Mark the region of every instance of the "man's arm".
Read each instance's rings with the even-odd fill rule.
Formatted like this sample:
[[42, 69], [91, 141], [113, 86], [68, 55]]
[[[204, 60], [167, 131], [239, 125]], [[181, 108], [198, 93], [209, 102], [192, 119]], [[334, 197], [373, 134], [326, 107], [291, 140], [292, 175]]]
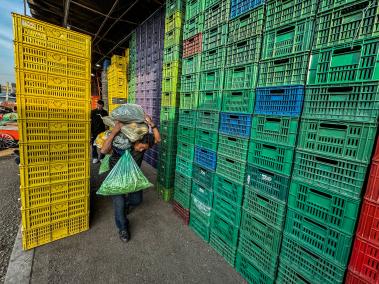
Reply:
[[154, 143], [156, 144], [160, 143], [161, 139], [161, 137], [158, 129], [154, 123], [149, 115], [145, 114], [145, 120], [148, 125], [149, 125], [153, 132], [154, 139]]
[[107, 154], [110, 153], [112, 144], [114, 138], [120, 131], [123, 125], [122, 123], [118, 122], [116, 122], [116, 123], [111, 132], [111, 133], [107, 139], [104, 143], [102, 147], [100, 152], [103, 154]]

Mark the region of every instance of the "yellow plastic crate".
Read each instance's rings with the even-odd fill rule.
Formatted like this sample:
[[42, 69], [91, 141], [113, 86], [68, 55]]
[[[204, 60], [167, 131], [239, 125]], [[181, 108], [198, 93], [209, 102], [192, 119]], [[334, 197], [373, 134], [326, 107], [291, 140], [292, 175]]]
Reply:
[[25, 16], [12, 13], [13, 21], [14, 41], [21, 43], [31, 45], [44, 49], [48, 49], [66, 54], [66, 53], [90, 59], [91, 57], [91, 37], [87, 35], [83, 34], [50, 24]]
[[22, 220], [22, 225], [24, 229], [33, 229], [39, 227], [44, 226], [71, 218], [83, 215], [88, 214], [89, 210], [89, 197], [87, 196], [83, 198], [75, 199], [53, 204], [31, 208], [21, 210]]
[[88, 141], [80, 142], [70, 142], [65, 142], [43, 143], [27, 143], [29, 144], [21, 143], [19, 145], [21, 166], [22, 164], [24, 166], [31, 165], [50, 163], [59, 163], [64, 162], [85, 160], [90, 157], [90, 144]]
[[90, 141], [90, 122], [62, 121], [49, 121], [27, 120], [19, 119], [18, 122], [20, 138], [20, 143], [45, 142], [52, 142], [83, 141]]
[[90, 80], [84, 80], [59, 76], [51, 74], [22, 71], [23, 70], [17, 70], [16, 75], [16, 86], [18, 95], [22, 95], [38, 97], [46, 96], [50, 98], [57, 98], [77, 100], [90, 100]]
[[46, 206], [50, 204], [60, 203], [61, 202], [79, 198], [83, 198], [89, 195], [89, 179], [87, 178], [85, 179], [77, 180], [68, 182], [51, 184], [33, 187], [20, 187], [22, 209], [35, 208], [35, 207]]
[[60, 239], [76, 234], [83, 232], [89, 229], [89, 214], [84, 215], [76, 217], [65, 220], [45, 226], [34, 229], [26, 229], [22, 228], [23, 249], [26, 250]]
[[125, 57], [126, 64], [129, 65], [130, 59], [130, 50], [131, 49], [127, 48], [126, 47], [124, 55]]
[[81, 161], [75, 161], [63, 163], [49, 163], [38, 165], [20, 166], [20, 181], [21, 187], [31, 187], [51, 184], [52, 183], [59, 183], [72, 181], [76, 180], [89, 178], [89, 171], [90, 165], [89, 159]]
[[83, 101], [67, 99], [58, 99], [41, 97], [21, 96], [17, 96], [19, 119], [45, 120], [60, 120], [64, 121], [68, 120], [79, 121], [89, 121], [90, 119], [91, 101]]
[[181, 29], [183, 24], [183, 17], [184, 19], [182, 12], [178, 11], [175, 12], [175, 13], [165, 18], [165, 32], [168, 32], [175, 29]]
[[111, 58], [111, 66], [116, 67], [122, 69], [126, 71], [127, 62], [127, 58], [123, 56], [113, 55]]

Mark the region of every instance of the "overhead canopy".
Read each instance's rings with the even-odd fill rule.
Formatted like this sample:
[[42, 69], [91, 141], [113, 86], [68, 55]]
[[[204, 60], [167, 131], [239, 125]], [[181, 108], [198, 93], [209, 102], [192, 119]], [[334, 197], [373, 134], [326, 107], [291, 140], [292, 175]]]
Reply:
[[106, 58], [108, 58], [114, 54], [121, 54], [128, 45], [127, 40], [133, 30], [150, 16], [163, 5], [164, 0], [63, 0], [27, 0], [31, 14], [34, 18], [54, 24], [62, 26], [66, 26], [73, 30], [87, 34], [92, 36], [92, 62], [94, 67], [96, 63], [100, 63]]

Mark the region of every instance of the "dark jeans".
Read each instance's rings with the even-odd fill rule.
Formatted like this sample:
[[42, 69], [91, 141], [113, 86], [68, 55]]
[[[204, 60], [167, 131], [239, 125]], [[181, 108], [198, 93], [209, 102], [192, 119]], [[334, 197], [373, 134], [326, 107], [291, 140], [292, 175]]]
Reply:
[[129, 222], [127, 217], [126, 210], [127, 206], [137, 206], [141, 204], [143, 200], [143, 192], [141, 189], [141, 191], [130, 193], [127, 195], [116, 195], [112, 196], [113, 205], [115, 213], [115, 221], [116, 225], [120, 232], [121, 231], [125, 230], [129, 227]]

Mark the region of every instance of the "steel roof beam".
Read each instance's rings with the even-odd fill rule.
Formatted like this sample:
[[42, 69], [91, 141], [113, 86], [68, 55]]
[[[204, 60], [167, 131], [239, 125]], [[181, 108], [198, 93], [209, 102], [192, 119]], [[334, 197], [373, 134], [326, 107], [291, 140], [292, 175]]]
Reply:
[[67, 27], [67, 23], [69, 12], [70, 4], [71, 0], [66, 0], [64, 8], [64, 13], [63, 26], [66, 27]]

